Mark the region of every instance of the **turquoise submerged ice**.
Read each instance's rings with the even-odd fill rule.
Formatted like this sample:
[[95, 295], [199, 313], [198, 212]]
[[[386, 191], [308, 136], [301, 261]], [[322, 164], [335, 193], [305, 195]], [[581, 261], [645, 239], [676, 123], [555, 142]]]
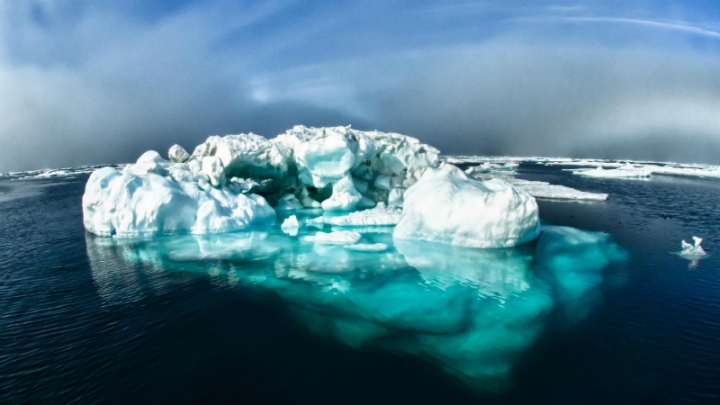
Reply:
[[315, 228], [302, 227], [296, 237], [285, 235], [277, 224], [269, 229], [214, 235], [182, 235], [140, 240], [104, 238], [87, 235], [87, 249], [99, 294], [109, 306], [141, 298], [151, 281], [156, 293], [161, 293], [174, 278], [157, 276], [179, 271], [208, 275], [215, 282], [229, 287], [240, 286], [265, 291], [281, 297], [298, 321], [315, 333], [353, 347], [374, 346], [396, 353], [421, 357], [475, 389], [498, 390], [508, 382], [512, 369], [549, 326], [582, 320], [598, 302], [598, 286], [603, 280], [603, 269], [624, 258], [624, 253], [603, 234], [561, 227], [546, 227], [536, 242], [511, 249], [477, 249], [426, 242], [393, 239], [387, 227], [354, 228], [363, 235], [360, 243], [384, 243], [388, 249], [378, 252], [353, 251], [340, 246], [307, 242], [305, 237], [320, 232]]

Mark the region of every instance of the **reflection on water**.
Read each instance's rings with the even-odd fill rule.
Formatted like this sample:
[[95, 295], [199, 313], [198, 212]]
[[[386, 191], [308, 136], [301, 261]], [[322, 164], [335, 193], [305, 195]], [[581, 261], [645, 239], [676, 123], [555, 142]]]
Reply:
[[538, 242], [520, 248], [491, 250], [461, 248], [424, 242], [394, 241], [388, 232], [368, 232], [363, 234], [364, 243], [386, 243], [391, 248], [379, 253], [351, 251], [339, 246], [318, 245], [302, 241], [307, 229], [297, 238], [289, 237], [275, 229], [252, 232], [205, 236], [188, 235], [145, 240], [117, 240], [87, 236], [87, 248], [98, 293], [107, 305], [135, 300], [146, 294], [158, 294], [181, 279], [168, 276], [179, 271], [205, 274], [230, 287], [239, 285], [272, 291], [282, 297], [299, 321], [315, 333], [337, 340], [352, 347], [375, 345], [394, 352], [409, 354], [426, 359], [475, 389], [496, 390], [505, 386], [510, 372], [521, 356], [538, 338], [553, 316], [572, 323], [582, 320], [599, 301], [598, 285], [603, 281], [602, 270], [613, 262], [624, 260], [625, 254], [603, 234], [585, 232], [570, 228], [546, 227]]

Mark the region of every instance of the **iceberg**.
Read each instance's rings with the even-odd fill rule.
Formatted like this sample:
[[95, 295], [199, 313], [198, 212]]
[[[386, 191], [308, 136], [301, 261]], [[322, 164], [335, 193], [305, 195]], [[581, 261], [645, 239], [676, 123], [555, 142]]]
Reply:
[[538, 207], [536, 200], [531, 195], [503, 180], [493, 179], [482, 182], [470, 178], [461, 170], [451, 164], [443, 164], [437, 169], [429, 168], [417, 183], [407, 189], [404, 194], [403, 211], [393, 233], [393, 237], [399, 239], [422, 240], [476, 248], [489, 248], [510, 247], [531, 241], [537, 237], [540, 231]]
[[[104, 305], [124, 304], [173, 290], [171, 283], [187, 283], [190, 277], [209, 277], [219, 285], [272, 292], [272, 303], [280, 298], [292, 316], [313, 333], [351, 347], [377, 347], [402, 356], [414, 356], [424, 360], [476, 390], [499, 391], [511, 384], [512, 372], [523, 356], [543, 334], [584, 319], [598, 304], [609, 267], [624, 260], [624, 254], [606, 235], [568, 228], [547, 226], [536, 242], [510, 249], [478, 249], [433, 243], [394, 239], [388, 235], [361, 235], [372, 244], [386, 244], [387, 250], [371, 253], [349, 250], [343, 246], [311, 244], [287, 237], [278, 229], [213, 235], [180, 235], [154, 240], [135, 240], [86, 236], [87, 252], [98, 293]], [[182, 272], [187, 277], [173, 277], [174, 272]]]
[[297, 236], [299, 229], [300, 225], [295, 215], [292, 215], [284, 220], [281, 226], [282, 231], [287, 234], [291, 236]]
[[684, 240], [681, 241], [681, 246], [682, 250], [678, 254], [682, 257], [691, 261], [689, 267], [692, 268], [696, 267], [701, 259], [705, 258], [707, 254], [704, 250], [701, 245], [703, 239], [696, 236], [692, 236], [693, 244], [689, 243]]
[[188, 232], [195, 233], [212, 233], [242, 230], [271, 216], [272, 207], [281, 210], [297, 210], [305, 208], [321, 208], [326, 211], [353, 211], [357, 209], [372, 208], [381, 203], [380, 209], [347, 220], [390, 224], [396, 222], [396, 212], [384, 207], [401, 205], [404, 191], [421, 177], [425, 169], [439, 166], [439, 151], [413, 138], [399, 134], [356, 130], [346, 127], [312, 128], [296, 126], [271, 140], [252, 133], [226, 136], [211, 136], [189, 155], [180, 145], [173, 145], [168, 152], [168, 161], [154, 151], [147, 151], [133, 164], [127, 166], [121, 171], [98, 170], [87, 182], [83, 205], [84, 222], [88, 231], [98, 235], [124, 237]]

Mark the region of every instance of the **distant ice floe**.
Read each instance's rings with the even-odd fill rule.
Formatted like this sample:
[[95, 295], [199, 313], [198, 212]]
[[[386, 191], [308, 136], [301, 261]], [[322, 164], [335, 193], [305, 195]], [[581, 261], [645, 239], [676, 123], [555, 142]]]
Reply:
[[[522, 357], [549, 328], [564, 327], [583, 319], [600, 302], [605, 269], [612, 264], [621, 262], [627, 256], [604, 234], [547, 226], [537, 242], [512, 249], [476, 249], [426, 242], [395, 240], [388, 234], [362, 234], [367, 244], [355, 245], [353, 251], [342, 245], [324, 245], [288, 237], [279, 231], [257, 231], [210, 235], [180, 235], [149, 240], [102, 238], [87, 234], [86, 241], [92, 276], [102, 303], [110, 308], [173, 290], [176, 284], [191, 282], [193, 273], [225, 288], [234, 286], [268, 291], [281, 298], [293, 316], [313, 333], [351, 347], [378, 347], [403, 356], [411, 355], [426, 360], [473, 389], [497, 391], [509, 386], [513, 370]], [[177, 278], [177, 271], [187, 274]]]
[[613, 169], [605, 169], [600, 166], [594, 169], [587, 169], [573, 170], [571, 173], [587, 177], [602, 178], [627, 179], [646, 179], [650, 177], [653, 171], [643, 168], [630, 165], [624, 165]]
[[586, 192], [560, 185], [551, 184], [546, 182], [538, 181], [534, 181], [512, 178], [506, 180], [515, 186], [524, 190], [534, 197], [542, 199], [557, 200], [599, 201], [606, 201], [609, 195], [605, 193], [600, 193]]
[[707, 178], [720, 178], [720, 166], [699, 164], [685, 164], [670, 162], [636, 161], [622, 160], [616, 161], [597, 159], [554, 158], [542, 157], [495, 157], [473, 156], [441, 156], [442, 160], [455, 164], [489, 164], [500, 165], [508, 163], [514, 164], [523, 163], [532, 163], [550, 166], [571, 166], [593, 168], [588, 170], [566, 169], [576, 174], [591, 177], [621, 179], [637, 179], [648, 178], [654, 174], [663, 175], [685, 176]]
[[[484, 162], [477, 166], [472, 166], [465, 170], [466, 174], [474, 178], [481, 180], [488, 180], [492, 178], [500, 178], [510, 183], [514, 186], [526, 191], [535, 198], [543, 199], [573, 201], [603, 201], [608, 198], [608, 194], [604, 193], [596, 193], [581, 191], [565, 186], [552, 184], [547, 182], [518, 179], [514, 177], [517, 173], [518, 163], [513, 161], [496, 163], [490, 162]], [[456, 161], [459, 163], [466, 163], [459, 159], [445, 158], [446, 161]], [[497, 160], [501, 158], [493, 158]]]
[[4, 177], [13, 180], [44, 179], [49, 178], [68, 177], [90, 173], [101, 168], [110, 167], [121, 169], [126, 165], [120, 165], [116, 164], [114, 165], [101, 165], [85, 166], [54, 169], [45, 169], [29, 171], [2, 173], [0, 173], [0, 178]]

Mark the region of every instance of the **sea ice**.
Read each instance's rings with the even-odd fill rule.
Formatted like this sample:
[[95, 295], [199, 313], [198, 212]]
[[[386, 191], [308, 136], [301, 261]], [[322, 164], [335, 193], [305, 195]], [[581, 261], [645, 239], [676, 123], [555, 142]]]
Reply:
[[703, 239], [693, 235], [693, 244], [688, 243], [684, 240], [681, 241], [682, 250], [680, 253], [681, 256], [692, 259], [706, 256], [706, 252], [704, 250], [701, 245]]
[[345, 245], [344, 248], [349, 250], [365, 252], [381, 252], [386, 251], [388, 247], [386, 244], [382, 243], [364, 244], [366, 243], [355, 243], [357, 244]]
[[284, 220], [281, 226], [282, 231], [287, 234], [291, 236], [297, 236], [299, 229], [300, 225], [295, 215], [292, 215]]
[[314, 235], [306, 236], [305, 241], [322, 244], [343, 245], [348, 245], [353, 244], [359, 241], [361, 237], [361, 234], [353, 231], [335, 231], [328, 233], [322, 232], [318, 232]]
[[573, 171], [573, 174], [589, 177], [602, 178], [634, 178], [641, 179], [651, 177], [652, 171], [642, 168], [643, 167], [638, 168], [631, 165], [624, 165], [614, 169], [607, 170], [600, 166], [595, 169], [585, 170], [587, 169], [577, 170]]
[[376, 226], [395, 225], [399, 221], [402, 209], [394, 207], [387, 207], [384, 203], [380, 202], [375, 208], [354, 212], [346, 215], [330, 217], [325, 218], [325, 222], [332, 225], [341, 226]]
[[394, 238], [432, 241], [468, 247], [484, 248], [509, 247], [531, 241], [537, 237], [540, 229], [537, 202], [530, 194], [500, 179], [494, 179], [482, 182], [470, 178], [461, 170], [451, 164], [444, 164], [436, 169], [428, 169], [420, 180], [404, 192], [403, 212], [393, 234]]
[[535, 198], [543, 199], [562, 200], [604, 201], [608, 198], [608, 194], [602, 193], [598, 193], [586, 192], [560, 185], [551, 184], [546, 182], [507, 178], [506, 180], [514, 186], [522, 189], [526, 191]]

